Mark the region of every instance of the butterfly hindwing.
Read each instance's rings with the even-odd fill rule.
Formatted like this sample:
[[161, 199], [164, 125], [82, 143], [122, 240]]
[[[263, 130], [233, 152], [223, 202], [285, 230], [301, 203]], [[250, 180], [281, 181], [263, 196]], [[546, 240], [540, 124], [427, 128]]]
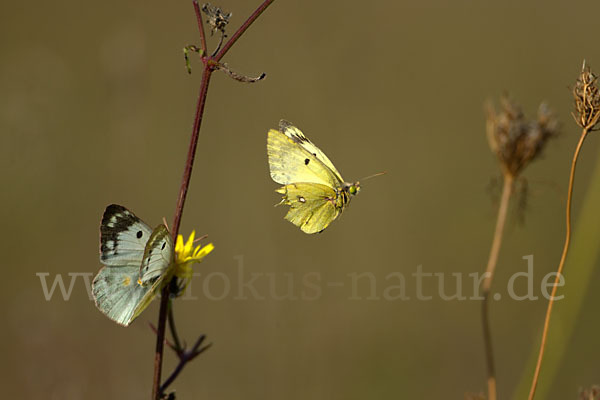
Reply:
[[311, 234], [320, 232], [326, 228], [342, 211], [344, 205], [337, 203], [339, 198], [334, 190], [328, 186], [319, 184], [296, 183], [287, 185], [277, 191], [285, 196], [281, 203], [291, 206], [285, 218], [306, 233]]
[[140, 312], [138, 305], [144, 302], [144, 299], [150, 296], [151, 292], [151, 286], [145, 287], [139, 284], [138, 280], [139, 276], [139, 267], [131, 266], [106, 266], [100, 270], [94, 279], [92, 289], [93, 296], [97, 306], [107, 317], [121, 325], [128, 326]]

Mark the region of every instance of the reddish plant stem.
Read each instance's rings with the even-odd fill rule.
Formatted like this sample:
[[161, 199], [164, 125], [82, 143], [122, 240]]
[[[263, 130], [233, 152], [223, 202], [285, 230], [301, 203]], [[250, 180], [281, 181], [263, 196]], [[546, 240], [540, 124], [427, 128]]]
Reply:
[[265, 0], [238, 29], [231, 37], [217, 54], [214, 58], [215, 62], [219, 62], [240, 37], [250, 26], [265, 10], [275, 0]]
[[[202, 20], [202, 16], [198, 2], [194, 0], [193, 4], [200, 33], [203, 53], [201, 58], [204, 65], [203, 70], [192, 134], [176, 207], [172, 231], [173, 240], [176, 240], [180, 226], [185, 202], [190, 181], [203, 115], [211, 75], [218, 62], [247, 29], [274, 0], [265, 0], [232, 36], [218, 54], [214, 57], [208, 56], [205, 33]], [[157, 332], [157, 338], [155, 354], [152, 393], [152, 400], [159, 400], [162, 393], [160, 384], [165, 340], [165, 332], [168, 308], [169, 292], [170, 285], [168, 284], [162, 289]], [[171, 383], [181, 370], [187, 361], [193, 360], [193, 357], [182, 363], [177, 372], [172, 377]]]
[[199, 4], [197, 0], [193, 0], [193, 4], [196, 16], [198, 27], [200, 33], [201, 39], [201, 48], [203, 52], [202, 55], [206, 55], [207, 53], [207, 49], [205, 31], [203, 25], [202, 19], [202, 15]]
[[206, 102], [207, 93], [211, 75], [213, 71], [211, 67], [206, 65], [203, 71], [202, 81], [198, 98], [198, 104], [194, 124], [193, 133], [190, 142], [185, 168], [179, 193], [173, 225], [173, 237], [175, 240], [179, 230], [190, 181], [199, 136], [199, 132], [202, 121], [203, 113]]
[[[198, 103], [192, 136], [190, 142], [187, 159], [185, 167], [176, 208], [172, 231], [173, 238], [176, 239], [180, 225], [192, 171], [199, 135], [200, 128], [212, 69], [208, 64], [205, 64], [198, 100]], [[170, 285], [165, 285], [162, 291], [159, 315], [157, 339], [154, 366], [153, 395], [153, 399], [158, 400], [160, 395], [159, 390], [160, 384], [164, 343], [166, 320], [169, 296], [169, 289]]]
[[[175, 241], [180, 227], [183, 210], [191, 177], [203, 114], [212, 69], [205, 62], [202, 75], [202, 80], [199, 92], [192, 134], [178, 198], [172, 229], [172, 236]], [[159, 400], [160, 396], [160, 385], [162, 369], [162, 363], [164, 351], [165, 333], [168, 305], [170, 284], [166, 284], [162, 291], [157, 332], [157, 338], [154, 363], [154, 371], [152, 391], [152, 399]], [[202, 40], [203, 55], [202, 60], [205, 60], [206, 48], [205, 38], [202, 20], [202, 16], [197, 1], [193, 2], [198, 25]]]

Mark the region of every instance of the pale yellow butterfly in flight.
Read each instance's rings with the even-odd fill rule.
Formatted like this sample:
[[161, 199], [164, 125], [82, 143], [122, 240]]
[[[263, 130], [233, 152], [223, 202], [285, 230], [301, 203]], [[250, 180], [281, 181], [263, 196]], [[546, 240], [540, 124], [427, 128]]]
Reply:
[[285, 218], [306, 233], [311, 234], [322, 232], [334, 220], [338, 217], [349, 204], [352, 197], [359, 193], [360, 185], [359, 181], [352, 183], [346, 182], [326, 155], [316, 146], [296, 127], [284, 120], [280, 120], [279, 130], [272, 129], [268, 131], [267, 144], [267, 151], [271, 178], [276, 182], [285, 185], [275, 191], [284, 195], [280, 204], [290, 205], [290, 208]]

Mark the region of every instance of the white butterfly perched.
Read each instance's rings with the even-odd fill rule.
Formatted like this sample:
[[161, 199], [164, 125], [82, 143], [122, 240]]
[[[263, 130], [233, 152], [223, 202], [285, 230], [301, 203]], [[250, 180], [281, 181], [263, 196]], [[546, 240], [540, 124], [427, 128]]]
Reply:
[[297, 226], [306, 233], [311, 234], [321, 232], [334, 220], [338, 217], [349, 204], [352, 197], [360, 191], [360, 182], [351, 183], [345, 182], [329, 158], [317, 147], [296, 127], [287, 121], [281, 120], [279, 126], [279, 130], [272, 129], [268, 131], [267, 148], [271, 176], [274, 181], [284, 186], [275, 191], [284, 195], [280, 204], [285, 204], [291, 206], [285, 218]]
[[174, 266], [174, 248], [171, 236], [166, 226], [162, 224], [152, 229], [123, 206], [113, 204], [107, 207], [102, 218], [100, 230], [100, 262], [105, 265], [94, 278], [92, 292], [97, 308], [114, 321], [121, 325], [127, 326], [145, 309], [165, 283], [169, 282], [173, 274]]

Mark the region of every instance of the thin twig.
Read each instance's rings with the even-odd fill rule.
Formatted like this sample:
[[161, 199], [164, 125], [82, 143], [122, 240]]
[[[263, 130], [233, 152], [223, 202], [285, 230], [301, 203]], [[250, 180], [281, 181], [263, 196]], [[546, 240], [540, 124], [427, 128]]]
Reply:
[[555, 280], [549, 300], [545, 317], [541, 341], [536, 367], [531, 386], [528, 399], [533, 400], [536, 390], [541, 368], [544, 353], [545, 349], [550, 319], [555, 297], [569, 247], [571, 234], [571, 207], [575, 173], [578, 157], [584, 141], [591, 129], [588, 127], [584, 127], [572, 160], [567, 196], [566, 215], [566, 232], [564, 245]]
[[[201, 348], [199, 348], [204, 341], [206, 337], [205, 335], [201, 335], [197, 340], [195, 344], [190, 351], [180, 345], [175, 345], [165, 339], [166, 344], [170, 347], [180, 360], [176, 368], [160, 387], [160, 394], [162, 395], [166, 389], [176, 378], [183, 369], [187, 363], [191, 361], [213, 345], [209, 344]], [[169, 324], [170, 324], [172, 333], [174, 333], [174, 337], [177, 337], [174, 319], [170, 318], [173, 314], [169, 313]], [[150, 328], [157, 334], [157, 328], [150, 322]]]
[[202, 19], [202, 15], [199, 4], [197, 0], [193, 0], [193, 5], [195, 12], [195, 16], [196, 14], [198, 28], [201, 36], [201, 48], [203, 52], [203, 54], [208, 54], [207, 49], [205, 32]]
[[[237, 40], [274, 0], [265, 0], [257, 9], [232, 36], [215, 58], [207, 56], [206, 40], [201, 11], [198, 2], [194, 0], [193, 4], [201, 37], [201, 45], [203, 52], [202, 60], [204, 65], [192, 133], [185, 166], [176, 207], [172, 230], [173, 240], [177, 238], [180, 226], [187, 193], [191, 177], [204, 109], [211, 75], [214, 70], [214, 67]], [[152, 393], [152, 400], [159, 400], [162, 392], [160, 387], [165, 338], [165, 332], [170, 291], [170, 284], [166, 284], [162, 291], [157, 332], [157, 338], [155, 354]], [[164, 386], [171, 383], [179, 373], [176, 369]], [[196, 357], [197, 354], [192, 357], [187, 362]], [[184, 363], [179, 370], [183, 368]]]
[[240, 82], [249, 83], [255, 83], [265, 78], [267, 73], [263, 73], [257, 77], [251, 77], [240, 74], [230, 69], [227, 64], [223, 63], [219, 63], [215, 68], [227, 74], [231, 78]]
[[170, 299], [169, 298], [168, 311], [168, 320], [169, 326], [174, 343], [174, 345], [178, 352], [182, 351], [183, 350], [183, 346], [181, 344], [176, 328], [174, 317], [172, 300]]
[[266, 9], [269, 6], [275, 1], [273, 0], [265, 0], [253, 13], [238, 29], [231, 37], [226, 43], [216, 56], [214, 58], [218, 63], [241, 36], [250, 26]]
[[488, 400], [496, 400], [497, 395], [495, 369], [493, 353], [493, 349], [489, 319], [489, 303], [488, 301], [491, 287], [502, 241], [504, 228], [508, 212], [507, 212], [510, 199], [513, 192], [513, 184], [514, 178], [508, 173], [504, 173], [504, 180], [501, 200], [498, 212], [496, 226], [484, 279], [482, 286], [483, 291], [482, 314], [483, 333], [488, 377], [487, 381], [488, 387]]
[[213, 57], [217, 56], [216, 55], [219, 51], [220, 50], [223, 43], [224, 39], [226, 36], [224, 31], [221, 31], [221, 34], [219, 42], [217, 46], [213, 52], [211, 56]]
[[204, 335], [199, 337], [194, 346], [190, 351], [184, 350], [179, 356], [180, 360], [177, 366], [171, 374], [160, 387], [160, 393], [162, 394], [175, 380], [181, 372], [187, 363], [191, 361], [212, 346], [209, 344], [201, 348], [200, 347], [205, 339]]
[[[178, 353], [178, 350], [173, 343], [172, 343], [167, 339], [165, 339], [165, 342], [169, 348], [170, 348], [176, 353]], [[152, 331], [156, 334], [158, 333], [158, 329], [153, 325], [155, 324], [149, 323], [149, 325]]]

